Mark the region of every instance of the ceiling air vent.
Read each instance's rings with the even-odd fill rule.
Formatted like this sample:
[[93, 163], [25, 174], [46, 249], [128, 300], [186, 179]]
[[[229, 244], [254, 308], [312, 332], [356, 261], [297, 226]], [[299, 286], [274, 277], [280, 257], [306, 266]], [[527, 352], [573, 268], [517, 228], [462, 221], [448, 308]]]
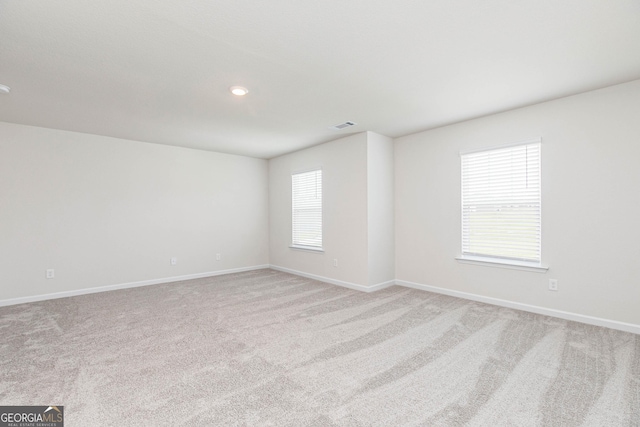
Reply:
[[330, 129], [335, 130], [340, 130], [356, 125], [356, 123], [349, 121], [343, 123], [335, 125], [330, 127]]

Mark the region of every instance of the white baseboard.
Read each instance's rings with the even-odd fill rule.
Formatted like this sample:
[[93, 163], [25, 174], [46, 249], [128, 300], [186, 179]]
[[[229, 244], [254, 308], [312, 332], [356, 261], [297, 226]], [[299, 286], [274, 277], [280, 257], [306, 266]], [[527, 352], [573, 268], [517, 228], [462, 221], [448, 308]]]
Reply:
[[395, 284], [395, 280], [385, 282], [369, 286], [362, 285], [338, 280], [303, 272], [273, 265], [269, 267], [274, 270], [280, 271], [296, 275], [343, 287], [365, 292], [372, 292], [386, 288]]
[[400, 280], [394, 280], [370, 286], [366, 286], [324, 277], [278, 266], [270, 265], [272, 269], [285, 272], [352, 289], [367, 292], [373, 292], [393, 285], [397, 285], [451, 296], [464, 299], [500, 306], [534, 313], [592, 325], [605, 327], [631, 333], [640, 334], [640, 325], [622, 322], [574, 313], [532, 305], [459, 291], [433, 286]]
[[400, 280], [393, 280], [369, 286], [361, 285], [329, 278], [273, 265], [259, 265], [232, 269], [179, 276], [97, 287], [32, 296], [0, 300], [0, 307], [47, 300], [90, 294], [115, 290], [139, 287], [174, 282], [256, 270], [268, 268], [305, 277], [327, 283], [365, 292], [374, 292], [395, 285], [437, 293], [474, 301], [545, 315], [592, 325], [606, 327], [631, 333], [640, 334], [640, 325], [627, 323], [574, 313], [485, 296], [433, 286]]
[[244, 267], [239, 268], [217, 271], [193, 274], [133, 282], [121, 284], [111, 285], [68, 291], [18, 298], [0, 300], [0, 307], [40, 301], [54, 299], [83, 295], [108, 291], [146, 286], [174, 282], [215, 276], [261, 269], [269, 268], [269, 265], [260, 265], [256, 266]]
[[592, 325], [606, 327], [631, 333], [640, 334], [640, 325], [627, 323], [579, 314], [537, 306], [469, 293], [416, 283], [400, 280], [395, 280], [397, 285], [451, 296], [490, 304], [554, 317]]

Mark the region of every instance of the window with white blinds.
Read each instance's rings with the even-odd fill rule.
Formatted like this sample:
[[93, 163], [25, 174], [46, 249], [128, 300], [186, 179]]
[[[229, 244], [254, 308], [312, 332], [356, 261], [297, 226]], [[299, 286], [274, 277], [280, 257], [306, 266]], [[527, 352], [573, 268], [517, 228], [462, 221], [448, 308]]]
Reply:
[[307, 172], [292, 174], [292, 246], [313, 249], [322, 249], [322, 170], [315, 170]]
[[462, 256], [496, 259], [507, 262], [512, 261], [539, 264], [541, 260], [541, 152], [540, 141], [483, 151], [461, 154], [462, 188]]

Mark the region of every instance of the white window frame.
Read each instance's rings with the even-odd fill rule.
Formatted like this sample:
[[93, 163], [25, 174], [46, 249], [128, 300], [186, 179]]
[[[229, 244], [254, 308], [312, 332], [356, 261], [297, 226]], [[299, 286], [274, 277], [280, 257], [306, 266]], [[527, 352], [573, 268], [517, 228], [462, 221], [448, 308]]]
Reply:
[[[461, 204], [461, 255], [455, 258], [461, 262], [541, 272], [547, 271], [548, 267], [542, 265], [542, 138], [475, 150], [460, 152]], [[470, 220], [470, 209], [480, 203], [487, 209], [496, 208], [498, 213], [507, 207], [513, 209], [515, 204], [527, 205], [516, 207], [516, 212], [520, 209], [534, 215], [529, 226], [536, 227], [537, 234], [533, 243], [525, 244], [514, 238], [509, 242], [509, 234], [513, 234], [515, 225], [509, 224], [499, 230], [505, 240], [505, 245], [502, 249], [498, 241], [491, 242], [491, 239], [477, 240], [474, 248]], [[478, 175], [470, 176], [473, 166], [472, 161], [483, 157], [487, 159], [492, 155], [505, 159], [526, 146], [537, 151], [537, 165], [529, 159], [524, 162], [524, 170], [518, 170], [501, 165], [491, 168], [490, 162], [483, 170], [488, 178], [478, 181]], [[518, 173], [527, 177], [527, 186], [530, 178], [535, 185], [529, 189], [518, 193], [518, 186], [513, 184]], [[502, 190], [502, 182], [498, 186], [493, 177], [496, 171], [509, 174], [508, 190]], [[488, 187], [470, 193], [469, 184], [484, 184]], [[508, 249], [511, 245], [522, 246], [522, 256], [514, 256], [515, 252]], [[493, 197], [495, 201], [488, 203], [478, 202], [479, 198]], [[517, 201], [522, 197], [527, 198], [525, 203]], [[477, 173], [481, 169], [474, 169], [473, 173]], [[538, 169], [529, 170], [532, 166]], [[496, 191], [504, 191], [497, 195]], [[529, 239], [534, 237], [529, 233]], [[465, 169], [465, 160], [468, 165]]]
[[[323, 171], [321, 167], [316, 168], [292, 172], [291, 176], [291, 243], [290, 248], [295, 249], [316, 252], [323, 252], [323, 222], [323, 214], [324, 210], [323, 205]], [[309, 174], [319, 174], [319, 189], [315, 189], [319, 191], [320, 199], [320, 215], [319, 217], [320, 235], [318, 244], [310, 244], [302, 239], [296, 239], [296, 208], [297, 208], [294, 189], [296, 176], [306, 175]]]

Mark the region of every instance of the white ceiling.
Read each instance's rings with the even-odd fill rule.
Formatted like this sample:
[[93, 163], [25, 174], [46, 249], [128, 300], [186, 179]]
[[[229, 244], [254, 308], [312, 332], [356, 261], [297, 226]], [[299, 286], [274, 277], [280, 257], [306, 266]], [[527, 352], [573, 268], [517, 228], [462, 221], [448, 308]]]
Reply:
[[[394, 137], [534, 103], [640, 78], [640, 0], [353, 0], [291, 1], [225, 0], [111, 0], [103, 2], [80, 0], [0, 0], [0, 83], [12, 87], [11, 95], [0, 95], [0, 121], [48, 127], [193, 148], [267, 158], [366, 130]], [[242, 84], [251, 90], [245, 98], [235, 98], [227, 88]], [[359, 125], [339, 132], [327, 128], [350, 119]]]

